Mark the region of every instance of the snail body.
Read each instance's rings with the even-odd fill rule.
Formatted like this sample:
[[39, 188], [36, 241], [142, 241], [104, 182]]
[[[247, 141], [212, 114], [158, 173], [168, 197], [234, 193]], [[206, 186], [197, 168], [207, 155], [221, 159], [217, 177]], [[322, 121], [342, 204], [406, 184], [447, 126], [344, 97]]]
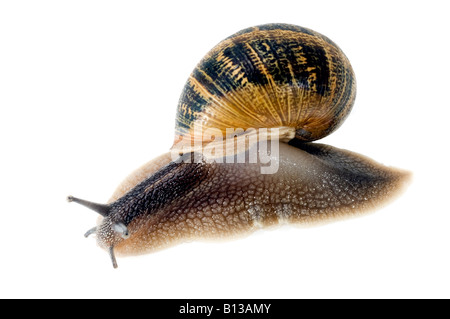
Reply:
[[[315, 31], [287, 24], [269, 24], [243, 30], [222, 41], [205, 56], [191, 74], [182, 93], [177, 111], [174, 143], [172, 151], [159, 157], [140, 168], [122, 183], [107, 204], [97, 204], [69, 196], [68, 200], [80, 203], [98, 212], [102, 217], [96, 227], [87, 232], [86, 236], [96, 233], [98, 245], [109, 251], [114, 267], [118, 267], [114, 255], [126, 256], [146, 253], [188, 240], [207, 238], [222, 238], [249, 233], [256, 229], [286, 223], [301, 223], [328, 219], [368, 210], [390, 199], [406, 181], [407, 173], [386, 167], [357, 154], [322, 144], [310, 143], [329, 134], [342, 124], [353, 106], [356, 90], [354, 74], [348, 59], [332, 41]], [[225, 141], [234, 141], [239, 138], [236, 127], [248, 133], [250, 129], [276, 129], [277, 134], [268, 136], [274, 143], [267, 144], [266, 140], [252, 140], [244, 133], [245, 149], [232, 147], [232, 152], [217, 152], [226, 142], [216, 139], [218, 134], [225, 136]], [[218, 147], [213, 160], [202, 152], [204, 146], [215, 142]], [[262, 173], [268, 162], [275, 165], [277, 169], [267, 174]], [[205, 132], [214, 127], [216, 134], [213, 140]], [[229, 136], [230, 127], [233, 133]]]

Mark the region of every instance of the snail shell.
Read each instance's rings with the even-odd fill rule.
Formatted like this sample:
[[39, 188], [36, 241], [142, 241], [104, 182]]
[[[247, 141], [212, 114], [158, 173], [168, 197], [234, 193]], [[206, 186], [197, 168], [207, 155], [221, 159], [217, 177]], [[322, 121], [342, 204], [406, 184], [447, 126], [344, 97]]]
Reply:
[[[227, 128], [288, 128], [297, 139], [304, 141], [314, 141], [327, 135], [340, 126], [349, 113], [354, 103], [356, 91], [356, 84], [353, 70], [347, 58], [338, 46], [328, 38], [314, 31], [302, 27], [285, 24], [268, 24], [242, 30], [221, 42], [204, 57], [191, 74], [184, 88], [177, 109], [174, 147], [179, 148], [194, 139], [193, 125], [200, 125], [203, 131], [209, 128], [217, 128], [225, 136]], [[203, 143], [209, 142], [200, 134]]]
[[[203, 238], [222, 238], [251, 232], [256, 229], [282, 223], [299, 223], [324, 220], [369, 210], [393, 198], [408, 179], [408, 173], [383, 166], [361, 155], [322, 144], [306, 143], [323, 137], [335, 130], [349, 114], [355, 99], [356, 86], [353, 71], [347, 58], [331, 40], [313, 30], [286, 24], [269, 24], [243, 30], [222, 41], [205, 56], [191, 74], [180, 98], [176, 120], [176, 136], [172, 150], [181, 155], [174, 161], [173, 153], [167, 153], [148, 163], [133, 173], [120, 185], [107, 204], [98, 204], [69, 196], [68, 200], [87, 206], [101, 215], [98, 226], [88, 231], [85, 236], [96, 234], [99, 246], [109, 251], [114, 267], [117, 267], [115, 253], [123, 256], [148, 253], [184, 241]], [[279, 154], [272, 144], [268, 154], [269, 162], [276, 163], [278, 169], [272, 174], [262, 174], [261, 140], [212, 162], [192, 147], [192, 142], [208, 143], [203, 134], [210, 128], [215, 128], [227, 137], [228, 129], [275, 128], [282, 130], [281, 139], [290, 143], [279, 143]], [[253, 153], [258, 153], [257, 162], [238, 163], [237, 158], [244, 153], [246, 159]], [[199, 127], [201, 134], [195, 134]]]

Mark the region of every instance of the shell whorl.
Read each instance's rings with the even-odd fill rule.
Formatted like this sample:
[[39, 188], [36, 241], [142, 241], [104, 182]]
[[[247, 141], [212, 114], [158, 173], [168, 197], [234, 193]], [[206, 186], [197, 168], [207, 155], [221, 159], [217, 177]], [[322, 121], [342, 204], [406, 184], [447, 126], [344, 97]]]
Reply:
[[268, 24], [243, 30], [222, 41], [203, 58], [191, 74], [185, 86], [178, 104], [174, 145], [187, 136], [192, 138], [194, 124], [201, 124], [203, 132], [209, 128], [217, 128], [224, 134], [227, 128], [263, 128], [286, 127], [295, 129], [297, 140], [310, 141], [319, 139], [331, 133], [342, 123], [353, 106], [356, 92], [356, 84], [352, 68], [347, 58], [337, 45], [326, 37], [314, 31], [302, 27], [285, 24]]

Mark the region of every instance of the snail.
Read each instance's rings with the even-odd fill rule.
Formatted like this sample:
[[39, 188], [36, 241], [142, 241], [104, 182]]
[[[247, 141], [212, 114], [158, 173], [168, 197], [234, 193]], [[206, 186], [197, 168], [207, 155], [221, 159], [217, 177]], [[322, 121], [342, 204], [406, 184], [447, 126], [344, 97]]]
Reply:
[[[311, 142], [327, 136], [343, 123], [353, 106], [356, 94], [356, 81], [350, 62], [338, 46], [328, 38], [310, 29], [288, 24], [268, 24], [244, 29], [223, 40], [202, 59], [190, 76], [182, 92], [177, 109], [174, 143], [170, 151], [151, 161], [130, 175], [117, 189], [107, 204], [99, 204], [69, 196], [68, 201], [80, 203], [100, 214], [98, 226], [88, 231], [85, 236], [96, 234], [98, 245], [108, 251], [114, 267], [117, 268], [116, 255], [127, 256], [147, 253], [179, 243], [196, 239], [227, 238], [236, 235], [248, 234], [257, 229], [284, 223], [306, 223], [355, 214], [362, 211], [370, 210], [392, 198], [408, 180], [409, 172], [384, 166], [358, 154], [326, 145]], [[269, 162], [275, 168], [267, 172]], [[239, 140], [244, 147], [237, 147]]]

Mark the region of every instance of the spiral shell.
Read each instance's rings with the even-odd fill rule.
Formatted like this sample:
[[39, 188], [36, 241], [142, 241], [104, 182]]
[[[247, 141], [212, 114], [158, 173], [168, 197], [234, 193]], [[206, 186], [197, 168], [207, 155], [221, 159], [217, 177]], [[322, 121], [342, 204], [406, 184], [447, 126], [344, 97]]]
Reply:
[[352, 68], [347, 58], [337, 45], [326, 37], [312, 30], [290, 24], [268, 24], [245, 29], [223, 40], [204, 57], [191, 74], [185, 86], [178, 104], [175, 133], [175, 146], [180, 140], [192, 137], [195, 124], [201, 125], [201, 129], [216, 128], [225, 134], [227, 128], [271, 128], [286, 127], [292, 129], [296, 138], [305, 141], [313, 141], [328, 135], [338, 127], [348, 115], [354, 103], [356, 91], [356, 83]]

